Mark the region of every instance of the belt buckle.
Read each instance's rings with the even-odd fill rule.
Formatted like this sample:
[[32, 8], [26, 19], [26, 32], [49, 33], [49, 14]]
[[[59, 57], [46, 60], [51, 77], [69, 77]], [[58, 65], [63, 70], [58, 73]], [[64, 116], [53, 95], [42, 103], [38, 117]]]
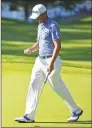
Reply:
[[51, 56], [39, 56], [40, 58], [45, 59], [49, 58]]

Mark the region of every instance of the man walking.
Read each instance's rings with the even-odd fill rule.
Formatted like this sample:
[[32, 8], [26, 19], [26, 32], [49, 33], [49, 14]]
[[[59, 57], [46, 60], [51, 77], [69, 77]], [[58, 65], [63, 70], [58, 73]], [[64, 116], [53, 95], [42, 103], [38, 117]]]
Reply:
[[29, 88], [26, 101], [26, 108], [24, 116], [15, 119], [15, 121], [20, 122], [34, 122], [34, 119], [37, 106], [38, 98], [41, 88], [43, 82], [47, 74], [49, 73], [48, 80], [49, 81], [51, 86], [56, 93], [62, 98], [69, 108], [71, 112], [71, 115], [69, 119], [68, 117], [68, 121], [77, 121], [80, 116], [83, 112], [83, 110], [77, 106], [66, 86], [61, 77], [60, 76], [61, 63], [62, 61], [60, 58], [59, 53], [61, 49], [60, 32], [59, 27], [56, 22], [55, 22], [48, 17], [46, 9], [44, 5], [40, 4], [34, 6], [32, 12], [32, 16], [31, 14], [30, 18], [34, 19], [38, 22], [39, 22], [38, 28], [37, 41], [32, 47], [25, 50], [24, 51], [25, 54], [30, 54], [35, 51], [39, 51], [39, 55], [36, 59], [32, 72], [31, 79], [29, 86]]

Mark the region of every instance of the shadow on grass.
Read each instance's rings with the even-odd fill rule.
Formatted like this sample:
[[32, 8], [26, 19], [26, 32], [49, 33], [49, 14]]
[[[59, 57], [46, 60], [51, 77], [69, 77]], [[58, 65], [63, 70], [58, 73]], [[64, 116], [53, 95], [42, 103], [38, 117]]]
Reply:
[[[32, 42], [30, 41], [35, 42], [36, 40], [37, 35], [36, 37], [36, 30], [35, 32], [33, 31], [29, 32], [29, 30], [27, 33], [27, 30], [24, 34], [22, 30], [22, 32], [18, 32], [15, 30], [14, 30], [10, 32], [9, 33], [9, 29], [8, 31], [4, 30], [7, 32], [2, 32], [2, 39], [4, 39], [6, 41], [19, 41], [17, 42], [21, 41], [26, 42]], [[75, 31], [67, 32], [62, 32], [62, 29], [61, 31], [61, 37], [63, 38], [60, 38], [64, 41], [75, 40], [84, 40], [91, 39], [91, 33], [89, 32], [84, 32], [86, 33], [82, 32], [73, 32]]]
[[[46, 121], [40, 122], [35, 122], [31, 124], [40, 123], [46, 123], [59, 124], [65, 123], [66, 125], [66, 123], [69, 124], [92, 124], [92, 120], [84, 120], [86, 121], [82, 121], [70, 122], [54, 122], [50, 121], [44, 122]], [[29, 123], [31, 122], [27, 122], [25, 123]]]
[[83, 24], [81, 25], [86, 24], [84, 25], [88, 24], [91, 25], [92, 21], [91, 17], [89, 20], [83, 20], [77, 23], [78, 24]]
[[82, 32], [77, 32], [71, 31], [73, 32], [62, 32], [61, 36], [62, 34], [62, 38], [60, 38], [64, 41], [75, 40], [91, 40], [91, 33], [84, 32], [86, 33]]
[[[60, 55], [63, 60], [72, 60], [81, 61], [79, 60], [84, 61], [90, 61], [91, 59], [91, 48], [89, 47], [72, 47], [74, 48], [70, 47], [72, 48], [68, 47], [70, 48], [63, 48], [62, 52], [60, 52]], [[7, 56], [11, 55], [25, 57], [25, 56], [30, 57], [30, 56], [34, 58], [38, 56], [38, 52], [34, 53], [30, 55], [25, 55], [24, 52], [24, 47], [21, 47], [21, 45], [17, 47], [16, 46], [15, 44], [11, 45], [13, 44], [9, 44], [9, 48], [8, 45], [2, 45], [2, 52], [1, 50], [2, 54], [3, 55], [7, 55]]]
[[[6, 56], [12, 55], [16, 56], [15, 59], [19, 56], [22, 57], [31, 57], [29, 56], [24, 54], [24, 49], [25, 49], [32, 46], [32, 43], [30, 43], [36, 39], [36, 36], [37, 24], [28, 24], [22, 23], [22, 24], [18, 22], [10, 21], [3, 21], [2, 26], [2, 55], [8, 55]], [[65, 31], [60, 35], [62, 35], [62, 39], [63, 41], [65, 40], [66, 42], [69, 41], [71, 42], [71, 40], [80, 40], [84, 41], [85, 40], [89, 40], [91, 39], [91, 35], [90, 32], [86, 32], [86, 30], [84, 34], [83, 29], [85, 28], [81, 28], [79, 32], [75, 31], [76, 29], [76, 28], [80, 27], [80, 24], [82, 27], [84, 26], [86, 25], [90, 26], [90, 20], [88, 21], [80, 21], [77, 23], [72, 25], [74, 25], [78, 26], [76, 27], [75, 27], [71, 25], [63, 25], [61, 26], [61, 30], [62, 32], [62, 27], [66, 29], [70, 29], [72, 30], [69, 32]], [[63, 48], [61, 53], [60, 54], [61, 58], [64, 60], [68, 60], [85, 61], [90, 61], [91, 59], [91, 48], [89, 47], [72, 47], [72, 44], [71, 47], [67, 48]], [[38, 53], [34, 53], [30, 55], [33, 57], [34, 58], [38, 56]], [[18, 42], [17, 41], [23, 41], [22, 43], [22, 44], [17, 44]], [[10, 44], [7, 42], [11, 41], [12, 41], [12, 43]], [[16, 41], [16, 44], [15, 43], [13, 45], [13, 40], [14, 41]], [[29, 44], [25, 44], [27, 43], [26, 42], [30, 42]], [[82, 29], [82, 32], [80, 32], [81, 30]], [[82, 22], [83, 24], [83, 26], [82, 26]], [[72, 31], [73, 28], [74, 31]], [[79, 45], [80, 41], [78, 44]], [[4, 42], [5, 40], [6, 42]], [[87, 43], [86, 41], [85, 43]]]
[[[9, 23], [11, 24], [7, 24], [7, 20], [5, 23], [2, 23], [2, 40], [5, 39], [3, 40], [10, 41], [18, 41], [29, 42], [34, 41], [36, 40], [37, 32], [37, 24], [24, 24], [23, 22], [23, 24], [15, 22], [13, 23], [15, 24]], [[81, 30], [80, 31], [80, 32], [74, 31], [76, 32], [72, 31], [70, 32], [61, 32], [61, 35], [63, 41], [76, 40], [84, 40], [91, 39], [91, 32], [86, 32], [86, 30], [84, 34], [83, 30], [81, 33], [81, 31], [82, 29], [84, 30], [83, 28], [78, 28]], [[77, 27], [81, 26], [80, 25], [85, 27], [85, 25], [86, 25], [90, 26], [91, 29], [91, 24], [89, 23], [92, 21], [81, 21], [75, 24], [76, 26], [77, 24]], [[66, 30], [66, 28], [74, 30], [78, 29], [75, 27], [75, 28], [73, 27], [72, 29], [72, 25], [63, 25], [61, 26], [60, 24], [61, 31], [62, 31], [62, 27], [63, 29], [65, 28]]]
[[[51, 124], [49, 123], [54, 124], [67, 124], [69, 126], [68, 124], [80, 124], [80, 125], [87, 124], [92, 124], [92, 120], [85, 120], [83, 121], [70, 122], [43, 122], [45, 121], [41, 122], [36, 122], [31, 124], [40, 124], [38, 123], [43, 124]], [[57, 127], [51, 126], [34, 126], [30, 128], [66, 128], [68, 127], [57, 126], [59, 127], [55, 126]], [[77, 126], [73, 127], [72, 125], [72, 128], [77, 128]], [[82, 127], [81, 125], [81, 128], [84, 128], [84, 126]], [[86, 128], [86, 125], [85, 126], [85, 128]], [[21, 127], [24, 128], [25, 128], [25, 127]], [[27, 128], [28, 127], [26, 127], [26, 128]]]
[[[92, 120], [76, 121], [76, 122], [53, 122], [51, 121], [51, 122], [50, 121], [49, 122], [47, 121], [47, 122], [45, 122], [43, 121], [43, 122], [35, 122], [35, 123], [30, 123], [30, 122], [28, 122], [24, 124], [30, 123], [30, 124], [50, 124], [50, 123], [54, 125], [54, 124], [67, 124], [68, 125], [68, 127], [65, 126], [65, 127], [64, 126], [38, 126], [38, 125], [37, 126], [31, 126], [31, 127], [21, 127], [21, 128], [68, 128], [69, 127], [69, 128], [71, 128], [71, 126], [68, 125], [68, 124], [76, 124], [77, 125], [77, 124], [83, 125], [84, 123], [85, 127], [84, 126], [81, 126], [81, 128], [88, 128], [88, 126], [85, 125], [85, 124], [92, 124]], [[72, 128], [77, 128], [77, 126], [74, 127], [72, 126]], [[9, 128], [13, 128], [13, 127], [9, 127]], [[21, 124], [21, 123], [20, 123]], [[3, 128], [4, 128], [4, 127]], [[8, 128], [8, 127], [7, 128]]]

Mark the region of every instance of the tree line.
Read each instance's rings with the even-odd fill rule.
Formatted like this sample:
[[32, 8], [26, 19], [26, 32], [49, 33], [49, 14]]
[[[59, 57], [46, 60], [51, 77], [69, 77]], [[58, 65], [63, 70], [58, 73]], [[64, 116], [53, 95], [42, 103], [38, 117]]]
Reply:
[[37, 4], [39, 4], [40, 3], [45, 5], [46, 6], [49, 4], [63, 6], [67, 9], [71, 9], [77, 4], [75, 3], [80, 3], [84, 1], [82, 0], [3, 0], [3, 2], [6, 1], [7, 2], [11, 2], [10, 9], [11, 10], [17, 10], [18, 5], [19, 6], [23, 6], [24, 8], [25, 17], [25, 21], [27, 21], [29, 14], [29, 6], [31, 8]]

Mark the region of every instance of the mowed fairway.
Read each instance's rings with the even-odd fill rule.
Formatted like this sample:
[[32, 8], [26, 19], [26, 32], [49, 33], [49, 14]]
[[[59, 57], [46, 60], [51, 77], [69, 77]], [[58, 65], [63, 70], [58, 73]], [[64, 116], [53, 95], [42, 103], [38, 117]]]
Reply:
[[78, 22], [73, 24], [69, 24], [65, 25], [59, 24], [60, 25], [62, 44], [61, 56], [62, 58], [62, 64], [63, 66], [61, 72], [61, 76], [65, 82], [69, 90], [77, 103], [84, 111], [83, 115], [80, 118], [78, 122], [72, 123], [67, 123], [66, 120], [70, 115], [69, 109], [67, 107], [64, 103], [63, 101], [50, 87], [48, 83], [46, 85], [43, 92], [38, 105], [35, 119], [36, 123], [31, 124], [29, 123], [23, 124], [19, 124], [13, 120], [15, 117], [19, 117], [23, 115], [25, 110], [25, 106], [26, 98], [27, 93], [32, 69], [35, 59], [38, 53], [34, 53], [31, 55], [24, 55], [23, 50], [33, 45], [34, 42], [36, 38], [36, 34], [37, 24], [28, 24], [20, 22], [6, 20], [2, 20], [2, 127], [34, 127], [36, 128], [36, 126], [41, 127], [61, 127], [72, 127], [70, 128], [77, 127], [89, 127], [91, 128], [91, 122], [92, 124], [91, 117], [91, 62], [91, 17], [88, 17]]

